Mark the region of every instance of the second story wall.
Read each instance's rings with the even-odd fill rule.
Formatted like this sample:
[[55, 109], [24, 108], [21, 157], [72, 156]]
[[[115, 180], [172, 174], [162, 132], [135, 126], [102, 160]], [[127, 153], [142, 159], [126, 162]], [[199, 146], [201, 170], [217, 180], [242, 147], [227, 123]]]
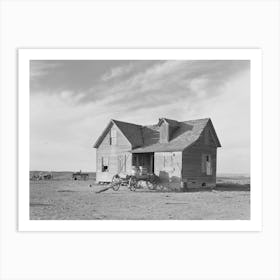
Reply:
[[97, 152], [102, 152], [111, 154], [113, 153], [117, 153], [121, 151], [130, 151], [132, 147], [130, 143], [115, 124], [113, 124], [111, 128], [104, 138], [103, 140], [97, 149]]

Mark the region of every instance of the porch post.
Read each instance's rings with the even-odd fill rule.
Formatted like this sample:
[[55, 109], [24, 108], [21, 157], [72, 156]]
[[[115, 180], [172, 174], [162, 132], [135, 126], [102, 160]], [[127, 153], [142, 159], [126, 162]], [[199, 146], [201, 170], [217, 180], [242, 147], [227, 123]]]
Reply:
[[150, 168], [149, 173], [152, 173], [153, 171], [153, 154], [151, 154], [150, 159]]

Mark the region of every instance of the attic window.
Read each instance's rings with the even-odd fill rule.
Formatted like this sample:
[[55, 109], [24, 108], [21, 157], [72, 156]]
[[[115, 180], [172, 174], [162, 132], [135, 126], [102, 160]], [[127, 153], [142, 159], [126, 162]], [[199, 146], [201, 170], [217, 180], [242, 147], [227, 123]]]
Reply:
[[116, 129], [111, 129], [110, 134], [110, 145], [116, 145], [117, 143], [117, 133]]

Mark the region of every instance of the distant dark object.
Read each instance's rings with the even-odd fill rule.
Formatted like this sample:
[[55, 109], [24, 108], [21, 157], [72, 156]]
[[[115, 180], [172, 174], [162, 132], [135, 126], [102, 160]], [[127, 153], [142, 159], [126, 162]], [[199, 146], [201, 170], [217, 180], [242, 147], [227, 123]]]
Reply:
[[72, 178], [75, 180], [87, 180], [89, 179], [89, 175], [88, 173], [84, 173], [80, 170], [79, 172], [76, 172], [72, 174]]
[[49, 180], [53, 179], [53, 177], [52, 173], [44, 173], [40, 172], [39, 174], [32, 174], [31, 172], [30, 176], [30, 180]]

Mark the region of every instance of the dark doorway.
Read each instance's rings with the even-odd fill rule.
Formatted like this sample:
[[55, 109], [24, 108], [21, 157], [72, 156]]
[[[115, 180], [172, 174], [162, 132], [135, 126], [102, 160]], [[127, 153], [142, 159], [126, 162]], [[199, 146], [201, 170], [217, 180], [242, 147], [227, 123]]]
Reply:
[[150, 173], [154, 173], [154, 153], [134, 153], [132, 159], [132, 165], [138, 167], [142, 166], [143, 167], [148, 169], [146, 170]]

